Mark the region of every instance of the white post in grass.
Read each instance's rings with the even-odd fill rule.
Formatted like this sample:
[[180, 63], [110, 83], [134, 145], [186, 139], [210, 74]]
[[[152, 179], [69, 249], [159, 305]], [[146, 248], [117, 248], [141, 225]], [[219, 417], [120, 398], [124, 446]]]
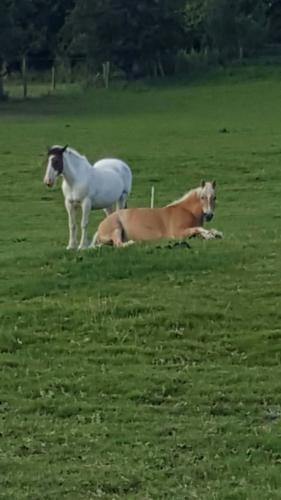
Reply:
[[151, 188], [151, 197], [150, 208], [154, 208], [154, 203], [155, 193], [155, 189], [154, 184]]

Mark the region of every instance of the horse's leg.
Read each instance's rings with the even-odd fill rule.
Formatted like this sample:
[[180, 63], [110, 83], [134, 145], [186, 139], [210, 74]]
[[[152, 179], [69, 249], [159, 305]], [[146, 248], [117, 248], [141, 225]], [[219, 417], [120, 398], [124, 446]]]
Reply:
[[116, 213], [111, 217], [109, 221], [103, 221], [100, 225], [97, 231], [94, 236], [91, 244], [91, 248], [104, 245], [112, 245], [115, 247], [125, 247], [130, 245], [134, 243], [132, 240], [128, 241], [126, 240], [124, 228], [121, 221], [120, 221], [118, 212], [114, 212]]
[[112, 230], [110, 237], [111, 240], [113, 245], [114, 246], [119, 248], [128, 246], [135, 242], [131, 241], [133, 240], [128, 241], [126, 240], [125, 233], [124, 229], [120, 220], [118, 220], [119, 218], [117, 213], [117, 219], [115, 224]]
[[210, 229], [210, 231], [214, 236], [216, 238], [223, 238], [223, 234], [222, 232], [215, 229]]
[[123, 243], [123, 247], [131, 246], [131, 245], [135, 244], [135, 241], [133, 240], [129, 240]]
[[77, 235], [76, 214], [76, 208], [74, 204], [68, 200], [66, 198], [65, 202], [65, 206], [68, 214], [69, 234], [69, 242], [67, 248], [68, 249], [75, 249], [77, 246]]
[[115, 207], [114, 206], [110, 206], [105, 208], [104, 207], [104, 211], [106, 215], [107, 216], [114, 212], [115, 211]]
[[125, 247], [130, 246], [135, 243], [133, 240], [125, 241], [125, 243], [122, 239], [122, 227], [115, 227], [110, 235], [108, 234], [100, 236], [99, 232], [98, 230], [95, 234], [91, 243], [90, 248], [96, 248], [102, 246], [102, 245], [111, 244], [116, 247], [120, 248], [124, 248]]
[[119, 228], [115, 228], [112, 234], [112, 240], [113, 246], [120, 248], [124, 248], [130, 246], [136, 242], [132, 240], [126, 241], [125, 242], [122, 238], [122, 229], [121, 227]]
[[191, 228], [188, 228], [184, 230], [181, 236], [183, 237], [181, 238], [190, 238], [195, 236], [199, 236], [202, 238], [207, 240], [216, 238], [217, 237], [212, 231], [204, 229], [203, 227], [195, 227]]
[[81, 250], [82, 249], [86, 249], [88, 246], [87, 233], [87, 229], [90, 211], [91, 211], [91, 200], [87, 198], [82, 201], [81, 206], [82, 211], [81, 224], [81, 238], [80, 243], [78, 248]]
[[122, 238], [122, 228], [120, 225], [113, 230], [111, 237], [113, 245], [113, 246], [118, 247], [123, 247], [124, 245]]
[[90, 248], [95, 248], [102, 245], [101, 244], [99, 241], [98, 235], [98, 231], [97, 230], [93, 237], [92, 241], [90, 245]]

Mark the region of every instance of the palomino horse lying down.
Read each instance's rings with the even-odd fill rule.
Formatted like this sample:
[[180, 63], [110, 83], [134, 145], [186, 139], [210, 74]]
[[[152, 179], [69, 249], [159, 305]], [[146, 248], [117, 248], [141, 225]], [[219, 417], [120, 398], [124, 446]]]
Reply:
[[112, 244], [117, 247], [121, 247], [136, 241], [155, 240], [163, 238], [181, 239], [188, 238], [198, 235], [204, 239], [222, 238], [222, 233], [214, 229], [207, 230], [202, 227], [204, 220], [209, 221], [213, 218], [216, 197], [215, 192], [216, 183], [202, 181], [201, 186], [190, 191], [181, 198], [166, 206], [161, 208], [135, 208], [119, 210], [105, 218], [100, 224], [92, 242], [92, 246], [107, 244]]

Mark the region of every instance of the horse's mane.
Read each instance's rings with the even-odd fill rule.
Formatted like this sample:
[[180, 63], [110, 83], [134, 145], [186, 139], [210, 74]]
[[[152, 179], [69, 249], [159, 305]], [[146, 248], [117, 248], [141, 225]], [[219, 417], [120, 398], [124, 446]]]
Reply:
[[176, 205], [182, 202], [187, 200], [190, 196], [196, 193], [196, 194], [200, 195], [202, 188], [200, 187], [193, 189], [184, 194], [182, 197], [168, 204], [167, 206], [171, 206]]
[[68, 146], [66, 151], [71, 154], [72, 154], [81, 160], [85, 161], [90, 165], [91, 165], [89, 161], [85, 155], [81, 155], [78, 151], [73, 148], [69, 147]]

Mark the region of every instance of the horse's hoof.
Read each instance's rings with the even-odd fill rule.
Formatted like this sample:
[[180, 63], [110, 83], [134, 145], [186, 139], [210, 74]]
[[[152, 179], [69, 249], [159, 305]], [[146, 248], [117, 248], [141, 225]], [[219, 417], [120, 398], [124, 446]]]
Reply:
[[132, 245], [135, 244], [135, 241], [131, 240], [128, 241], [123, 243], [123, 247], [127, 247]]
[[202, 232], [201, 236], [203, 239], [208, 240], [215, 239], [215, 235], [210, 231], [207, 231], [203, 233]]
[[66, 248], [66, 250], [76, 250], [77, 246], [72, 245], [68, 245]]
[[213, 236], [216, 238], [221, 238], [219, 239], [223, 238], [223, 233], [217, 230], [213, 229], [209, 231], [213, 234]]

